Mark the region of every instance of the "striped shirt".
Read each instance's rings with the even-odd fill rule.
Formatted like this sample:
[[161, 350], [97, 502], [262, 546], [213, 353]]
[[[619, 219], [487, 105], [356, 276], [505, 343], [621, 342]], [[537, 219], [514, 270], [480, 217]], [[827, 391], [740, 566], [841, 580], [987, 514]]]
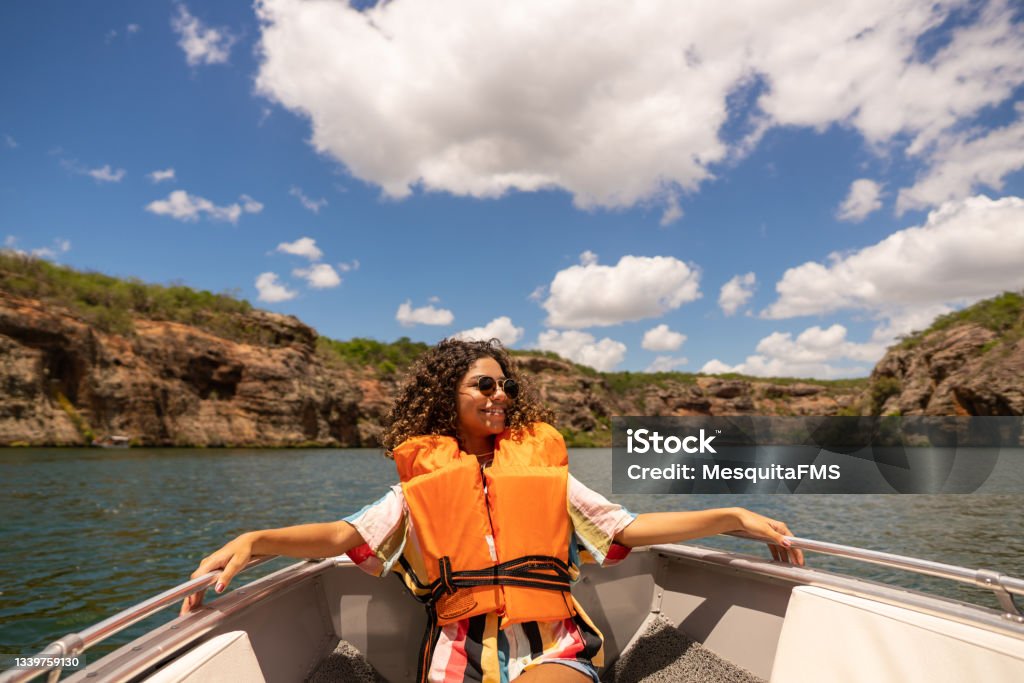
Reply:
[[[499, 616], [493, 613], [475, 616], [442, 627], [432, 658], [428, 680], [441, 682], [480, 681], [487, 683], [505, 683], [514, 679], [527, 669], [544, 662], [573, 660], [601, 666], [603, 662], [603, 637], [574, 598], [577, 616], [562, 621], [521, 623], [501, 630]], [[573, 579], [578, 577], [578, 565], [587, 560], [606, 566], [614, 564], [628, 555], [629, 549], [613, 542], [614, 536], [633, 520], [634, 516], [621, 506], [610, 502], [569, 475], [567, 490], [567, 504], [573, 526], [569, 557]], [[358, 531], [366, 543], [348, 554], [360, 568], [373, 575], [383, 576], [396, 567], [405, 549], [411, 523], [401, 486], [397, 483], [380, 499], [345, 519]]]

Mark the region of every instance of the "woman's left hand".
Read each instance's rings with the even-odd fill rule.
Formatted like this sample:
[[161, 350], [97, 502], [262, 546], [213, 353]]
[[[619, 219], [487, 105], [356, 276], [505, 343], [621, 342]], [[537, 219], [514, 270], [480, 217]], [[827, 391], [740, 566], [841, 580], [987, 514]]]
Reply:
[[786, 536], [794, 536], [784, 522], [772, 519], [743, 508], [737, 508], [737, 514], [740, 527], [737, 531], [742, 531], [754, 537], [768, 541], [768, 545], [774, 560], [782, 562], [788, 562], [800, 566], [804, 566], [804, 556], [802, 551], [792, 547]]

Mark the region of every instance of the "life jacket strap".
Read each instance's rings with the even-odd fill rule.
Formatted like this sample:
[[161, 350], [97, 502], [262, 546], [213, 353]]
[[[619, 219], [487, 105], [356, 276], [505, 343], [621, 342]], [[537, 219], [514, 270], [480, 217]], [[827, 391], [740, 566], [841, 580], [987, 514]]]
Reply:
[[417, 683], [426, 683], [436, 643], [440, 635], [441, 629], [438, 623], [436, 612], [431, 603], [427, 607], [427, 623], [422, 642], [419, 658], [417, 672]]
[[504, 585], [566, 592], [570, 591], [571, 579], [568, 565], [557, 557], [538, 555], [517, 558], [488, 568], [476, 570], [453, 571], [449, 555], [439, 559], [439, 578], [427, 587], [412, 575], [416, 584], [430, 589], [427, 605], [428, 621], [421, 648], [417, 676], [417, 681], [425, 683], [431, 662], [435, 645], [440, 634], [436, 604], [437, 600], [447, 594], [454, 594], [458, 589], [490, 585]]
[[439, 559], [439, 578], [430, 586], [432, 604], [447, 594], [454, 594], [458, 589], [492, 585], [504, 585], [560, 591], [564, 592], [570, 590], [571, 578], [568, 565], [557, 557], [536, 555], [520, 557], [491, 567], [475, 570], [452, 571], [450, 558], [446, 556]]

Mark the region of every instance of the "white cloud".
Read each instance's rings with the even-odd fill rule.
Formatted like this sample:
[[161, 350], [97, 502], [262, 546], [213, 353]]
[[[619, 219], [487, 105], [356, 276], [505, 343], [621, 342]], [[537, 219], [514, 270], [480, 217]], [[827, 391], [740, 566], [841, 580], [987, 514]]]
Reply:
[[450, 310], [437, 308], [432, 305], [416, 308], [412, 308], [410, 299], [400, 305], [396, 314], [396, 319], [402, 326], [409, 327], [417, 324], [434, 325], [447, 325], [453, 322], [454, 316]]
[[[89, 169], [74, 159], [62, 159], [60, 161], [60, 165], [67, 170], [76, 174], [88, 176], [99, 182], [120, 182], [125, 176], [127, 172], [123, 169], [119, 169], [115, 170], [108, 164], [98, 168]], [[59, 148], [50, 151], [50, 154], [59, 154], [63, 151]]]
[[765, 377], [810, 377], [824, 379], [867, 375], [870, 370], [869, 365], [850, 365], [851, 361], [855, 363], [874, 363], [884, 354], [886, 346], [878, 342], [857, 343], [846, 341], [847, 330], [843, 325], [835, 324], [826, 329], [816, 326], [806, 329], [794, 339], [791, 333], [775, 332], [760, 340], [757, 345], [755, 355], [748, 356], [743, 363], [731, 366], [716, 359], [707, 362], [701, 369], [701, 373], [718, 374], [733, 372], [747, 375]]
[[4, 143], [8, 148], [13, 149], [17, 148], [18, 144], [16, 140], [9, 134], [4, 134]]
[[163, 170], [156, 170], [147, 175], [153, 183], [159, 183], [167, 180], [174, 181], [175, 179], [175, 168], [168, 168]]
[[942, 303], [937, 304], [900, 308], [886, 312], [883, 319], [873, 332], [871, 341], [887, 346], [895, 342], [898, 337], [918, 331], [922, 331], [931, 325], [937, 317], [951, 312], [955, 309], [947, 304]]
[[488, 340], [492, 338], [497, 338], [506, 346], [512, 346], [521, 338], [524, 332], [524, 328], [515, 326], [508, 316], [501, 316], [491, 321], [487, 325], [473, 328], [456, 333], [451, 337], [466, 340]]
[[[160, 215], [166, 215], [179, 220], [191, 222], [197, 221], [204, 212], [211, 219], [236, 223], [244, 208], [237, 203], [226, 206], [217, 206], [207, 199], [189, 194], [183, 190], [175, 190], [168, 195], [167, 199], [154, 201], [145, 207], [147, 211]], [[250, 211], [248, 200], [246, 211]]]
[[672, 192], [667, 194], [665, 201], [666, 205], [661, 218], [659, 222], [660, 226], [665, 227], [679, 220], [685, 214], [679, 204], [678, 193]]
[[660, 324], [644, 333], [641, 345], [643, 349], [654, 351], [673, 351], [679, 349], [687, 338], [686, 335], [670, 330], [667, 324]]
[[[54, 259], [61, 254], [66, 254], [71, 251], [71, 240], [67, 240], [60, 238], [55, 238], [51, 246], [47, 247], [38, 247], [29, 250], [28, 254], [40, 258]], [[4, 246], [15, 253], [25, 256], [27, 252], [16, 248], [17, 240], [11, 233], [7, 237], [4, 241]]]
[[272, 303], [284, 301], [292, 299], [298, 296], [296, 292], [279, 283], [277, 274], [270, 272], [263, 272], [256, 278], [255, 285], [259, 293], [258, 300]]
[[598, 262], [598, 256], [594, 251], [586, 250], [580, 254], [579, 261], [581, 265], [586, 266], [593, 265]]
[[306, 268], [293, 269], [293, 276], [305, 278], [309, 286], [318, 289], [331, 288], [339, 286], [342, 281], [338, 274], [330, 264], [318, 263]]
[[326, 199], [322, 198], [318, 200], [313, 200], [305, 195], [301, 189], [297, 187], [292, 187], [289, 192], [290, 195], [297, 197], [302, 205], [307, 209], [318, 214], [321, 208], [327, 205]]
[[125, 29], [127, 34], [134, 34], [142, 30], [139, 24], [132, 23], [127, 25]]
[[226, 29], [209, 27], [190, 13], [184, 4], [178, 4], [178, 15], [171, 18], [172, 29], [179, 35], [179, 45], [185, 53], [188, 66], [219, 64], [226, 63], [229, 57], [230, 50], [236, 39]]
[[244, 194], [240, 196], [240, 200], [242, 203], [242, 209], [247, 213], [252, 213], [254, 214], [259, 213], [264, 209], [264, 205], [247, 195]]
[[885, 352], [885, 348], [868, 343], [863, 344], [846, 341], [847, 330], [843, 325], [834, 324], [824, 329], [818, 326], [810, 327], [802, 332], [793, 340], [791, 333], [775, 332], [764, 338], [757, 344], [756, 351], [772, 358], [780, 358], [801, 363], [808, 363], [838, 358], [847, 358], [859, 361], [875, 361]]
[[[664, 222], [679, 218], [679, 197], [713, 177], [713, 166], [749, 154], [764, 133], [777, 127], [800, 126], [822, 131], [835, 124], [854, 130], [879, 152], [918, 154], [927, 162], [930, 144], [971, 122], [982, 110], [1005, 102], [1024, 81], [1024, 35], [1014, 17], [1016, 3], [996, 0], [969, 16], [959, 2], [928, 3], [915, 0], [745, 1], [680, 9], [672, 0], [610, 5], [583, 1], [439, 0], [435, 3], [395, 0], [361, 10], [347, 3], [264, 0], [256, 4], [261, 26], [258, 92], [310, 119], [314, 148], [341, 161], [354, 176], [377, 185], [390, 197], [404, 197], [417, 188], [490, 198], [511, 190], [565, 189], [580, 207], [624, 207], [654, 200], [664, 204]], [[736, 93], [758, 93], [754, 108], [739, 104], [751, 100]], [[726, 129], [741, 131], [736, 141], [723, 137]]]
[[723, 374], [736, 372], [733, 367], [717, 359], [712, 359], [703, 365], [699, 372], [705, 374]]
[[349, 263], [339, 263], [337, 270], [332, 265], [324, 263], [317, 263], [323, 257], [323, 253], [313, 238], [302, 237], [290, 243], [284, 242], [278, 244], [274, 251], [304, 257], [310, 261], [310, 266], [303, 268], [293, 269], [292, 275], [305, 279], [309, 287], [320, 289], [337, 287], [343, 282], [337, 271], [343, 272], [358, 269], [359, 263], [356, 259]]
[[605, 266], [587, 258], [582, 263], [558, 272], [549, 286], [549, 295], [542, 305], [548, 313], [547, 324], [554, 327], [577, 328], [614, 325], [624, 322], [659, 316], [686, 303], [700, 298], [698, 270], [673, 257], [644, 257], [626, 255], [614, 266]]
[[832, 254], [828, 265], [811, 261], [787, 270], [776, 286], [779, 298], [760, 315], [767, 318], [785, 318], [826, 313], [842, 309], [862, 309], [880, 316], [903, 314], [905, 310], [932, 306], [964, 304], [1005, 291], [1024, 288], [1024, 198], [1010, 197], [994, 200], [979, 196], [960, 201], [948, 202], [929, 214], [924, 225], [898, 231], [878, 243], [847, 255]]
[[670, 372], [675, 370], [682, 366], [688, 364], [688, 359], [684, 357], [663, 356], [659, 355], [654, 360], [644, 371], [649, 373], [664, 372]]
[[84, 173], [98, 181], [103, 182], [119, 182], [124, 178], [126, 171], [122, 169], [113, 170], [110, 165], [105, 165], [99, 168], [85, 170]]
[[[960, 8], [954, 3], [873, 0], [858, 3], [820, 3], [774, 30], [760, 31], [758, 52], [763, 50], [763, 70], [771, 75], [772, 90], [760, 99], [767, 114], [782, 124], [805, 125], [823, 129], [836, 121], [855, 128], [871, 143], [882, 144], [903, 133], [912, 137], [910, 153], [925, 147], [939, 135], [991, 105], [1004, 101], [1024, 79], [1024, 65], [1018, 57], [1024, 45], [1024, 37], [1014, 20], [1012, 6], [1000, 0], [988, 4], [973, 23], [956, 25], [948, 42], [926, 59], [917, 41], [928, 30], [934, 30]], [[772, 5], [780, 14], [793, 9]]]
[[1007, 175], [1024, 167], [1024, 103], [1018, 103], [1017, 110], [1020, 118], [1012, 124], [986, 132], [973, 131], [943, 136], [936, 144], [930, 155], [930, 168], [909, 188], [900, 189], [896, 210], [902, 214], [905, 210], [927, 208], [947, 200], [962, 199], [982, 185], [1000, 191]]
[[314, 238], [302, 237], [291, 243], [283, 242], [276, 247], [276, 251], [294, 255], [302, 256], [312, 261], [318, 261], [323, 257], [323, 252], [317, 247]]
[[851, 185], [847, 196], [840, 206], [836, 215], [839, 220], [855, 222], [860, 222], [873, 212], [881, 208], [882, 204], [880, 199], [882, 187], [878, 182], [862, 178], [854, 181]]
[[553, 351], [566, 358], [578, 363], [592, 367], [600, 371], [610, 371], [624, 359], [627, 348], [625, 344], [605, 337], [598, 342], [592, 334], [574, 330], [560, 331], [548, 330], [538, 335], [537, 346], [540, 350]]
[[732, 278], [721, 288], [718, 301], [719, 305], [727, 317], [735, 314], [741, 307], [745, 306], [754, 293], [756, 282], [756, 275], [752, 271], [742, 275], [737, 275]]

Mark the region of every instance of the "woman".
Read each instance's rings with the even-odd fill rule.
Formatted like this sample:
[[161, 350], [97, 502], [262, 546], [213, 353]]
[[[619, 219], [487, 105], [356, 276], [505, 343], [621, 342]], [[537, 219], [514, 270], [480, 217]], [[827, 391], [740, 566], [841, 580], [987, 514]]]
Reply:
[[[584, 486], [568, 474], [566, 450], [560, 435], [548, 423], [550, 417], [499, 342], [443, 341], [419, 360], [391, 413], [383, 441], [389, 456], [395, 458], [401, 482], [375, 503], [342, 521], [244, 533], [203, 560], [193, 578], [223, 567], [215, 590], [220, 594], [253, 555], [328, 557], [348, 553], [361, 568], [378, 576], [397, 571], [415, 597], [427, 604], [430, 620], [420, 659], [420, 678], [438, 681], [514, 679], [529, 683], [598, 681], [596, 667], [602, 664], [602, 636], [570, 594], [570, 586], [584, 557], [608, 566], [622, 559], [633, 546], [678, 542], [730, 531], [742, 531], [768, 541], [774, 559], [803, 564], [801, 551], [789, 548], [787, 525], [741, 508], [633, 515]], [[201, 604], [202, 594], [194, 594], [182, 605], [183, 614]]]

